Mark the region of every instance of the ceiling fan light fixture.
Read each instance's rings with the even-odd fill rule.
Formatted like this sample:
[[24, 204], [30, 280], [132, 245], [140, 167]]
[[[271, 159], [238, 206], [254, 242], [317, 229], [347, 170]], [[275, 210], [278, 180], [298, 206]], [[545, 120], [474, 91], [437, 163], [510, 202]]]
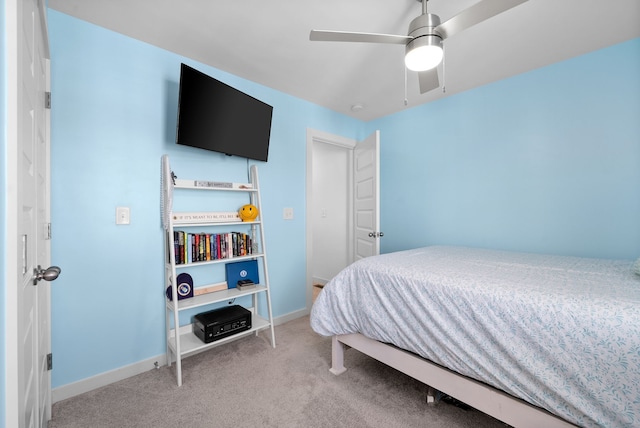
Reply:
[[443, 58], [442, 39], [436, 35], [426, 35], [414, 39], [406, 45], [405, 64], [407, 68], [413, 71], [424, 71], [432, 69], [439, 65]]

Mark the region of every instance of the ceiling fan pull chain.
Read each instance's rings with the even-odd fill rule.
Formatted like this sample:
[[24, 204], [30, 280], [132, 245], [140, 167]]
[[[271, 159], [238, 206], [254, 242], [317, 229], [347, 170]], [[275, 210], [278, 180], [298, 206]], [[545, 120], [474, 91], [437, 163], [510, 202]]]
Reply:
[[406, 67], [402, 67], [404, 68], [404, 105], [406, 106], [408, 105], [407, 92], [407, 69]]
[[442, 63], [443, 69], [443, 74], [442, 78], [443, 78], [442, 88], [442, 92], [445, 93], [446, 93], [446, 61], [445, 49], [444, 44], [442, 48], [443, 50], [443, 59]]

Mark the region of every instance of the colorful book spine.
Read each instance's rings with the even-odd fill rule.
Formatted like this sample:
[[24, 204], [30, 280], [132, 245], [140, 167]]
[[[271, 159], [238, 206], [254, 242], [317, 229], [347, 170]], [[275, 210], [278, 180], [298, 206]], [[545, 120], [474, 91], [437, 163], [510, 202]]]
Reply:
[[180, 264], [209, 261], [223, 259], [245, 256], [253, 254], [253, 248], [250, 235], [240, 232], [231, 232], [214, 234], [202, 233], [187, 233], [183, 231], [174, 231], [174, 251], [176, 264]]

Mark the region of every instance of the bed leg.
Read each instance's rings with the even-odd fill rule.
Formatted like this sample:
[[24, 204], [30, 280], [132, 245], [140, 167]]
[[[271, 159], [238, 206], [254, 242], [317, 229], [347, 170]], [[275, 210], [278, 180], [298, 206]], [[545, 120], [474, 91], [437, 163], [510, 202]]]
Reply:
[[329, 371], [335, 375], [339, 375], [345, 372], [346, 368], [344, 366], [344, 357], [345, 345], [338, 340], [337, 336], [332, 336], [332, 365]]
[[427, 391], [426, 400], [427, 404], [435, 404], [436, 400], [436, 398], [437, 390], [431, 387], [432, 386], [427, 386]]

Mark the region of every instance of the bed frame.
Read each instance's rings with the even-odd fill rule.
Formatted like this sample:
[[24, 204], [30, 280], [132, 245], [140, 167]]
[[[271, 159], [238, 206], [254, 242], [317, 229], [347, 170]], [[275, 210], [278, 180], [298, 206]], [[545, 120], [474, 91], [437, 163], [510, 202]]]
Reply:
[[414, 354], [391, 345], [385, 344], [356, 333], [343, 335], [333, 336], [332, 341], [332, 366], [330, 370], [333, 374], [338, 375], [346, 371], [344, 364], [344, 353], [347, 347], [353, 348], [429, 386], [429, 394], [426, 402], [433, 402], [433, 389], [441, 391], [497, 419], [515, 427], [532, 428], [544, 427], [551, 428], [564, 428], [576, 426], [540, 408], [536, 407], [485, 384], [461, 375]]

